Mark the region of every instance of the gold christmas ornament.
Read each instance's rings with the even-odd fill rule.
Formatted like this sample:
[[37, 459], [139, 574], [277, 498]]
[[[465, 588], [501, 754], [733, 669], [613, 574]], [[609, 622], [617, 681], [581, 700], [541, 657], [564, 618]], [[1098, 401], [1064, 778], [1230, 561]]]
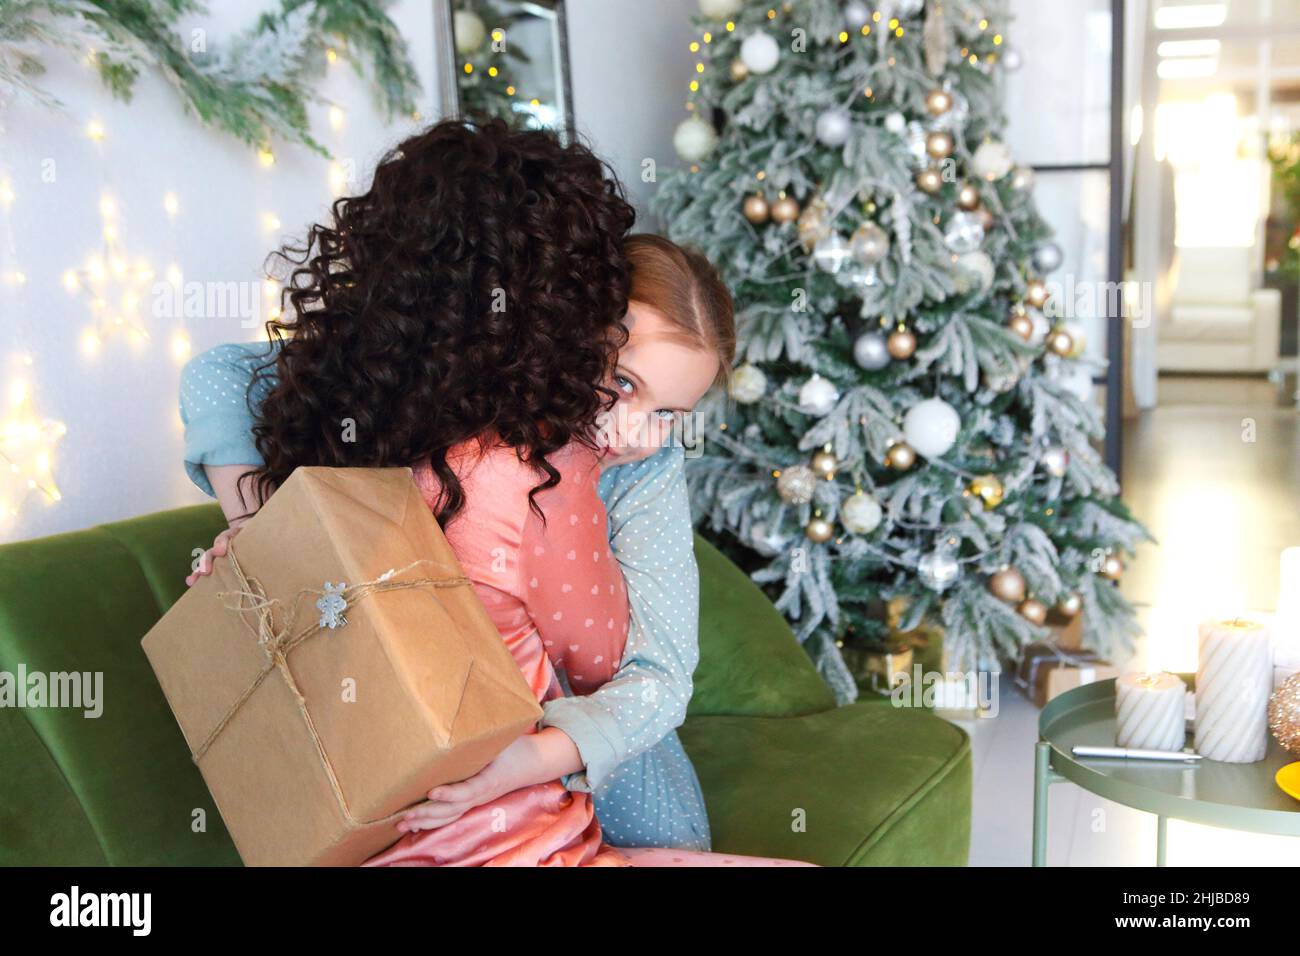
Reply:
[[1082, 609], [1083, 605], [1082, 597], [1077, 593], [1070, 593], [1059, 600], [1055, 608], [1057, 613], [1067, 618], [1072, 618], [1078, 615]]
[[747, 220], [751, 223], [757, 225], [764, 223], [769, 219], [770, 207], [765, 197], [761, 195], [750, 195], [744, 200], [743, 212]]
[[973, 211], [980, 207], [981, 198], [978, 190], [971, 182], [964, 182], [959, 188], [957, 196], [958, 205], [964, 210]]
[[791, 197], [783, 195], [771, 204], [770, 209], [771, 220], [779, 224], [783, 224], [795, 221], [800, 216], [800, 208], [798, 202]]
[[1057, 328], [1051, 332], [1047, 339], [1047, 346], [1054, 354], [1064, 357], [1069, 356], [1074, 348], [1073, 336], [1063, 328]]
[[929, 194], [936, 194], [942, 187], [943, 182], [941, 173], [938, 169], [931, 167], [921, 171], [917, 174], [916, 181], [917, 186], [923, 191]]
[[1047, 609], [1045, 605], [1033, 598], [1027, 598], [1019, 604], [1017, 611], [1023, 618], [1040, 627], [1045, 623], [1047, 615]]
[[1115, 554], [1109, 554], [1104, 559], [1099, 573], [1104, 577], [1110, 580], [1117, 580], [1122, 576], [1124, 569], [1124, 564], [1120, 556]]
[[1004, 501], [1004, 486], [997, 476], [992, 474], [978, 476], [971, 481], [968, 487], [970, 493], [980, 498], [987, 510], [995, 508]]
[[934, 159], [944, 159], [950, 157], [954, 148], [954, 142], [952, 134], [946, 131], [935, 131], [928, 134], [926, 140], [926, 149], [929, 156]]
[[885, 463], [888, 467], [902, 471], [911, 468], [916, 460], [916, 453], [912, 447], [905, 442], [899, 441], [890, 446], [885, 457]]
[[832, 478], [839, 464], [837, 457], [832, 451], [824, 449], [813, 455], [810, 465], [815, 474], [824, 479]]
[[1026, 582], [1021, 572], [1013, 567], [1006, 567], [991, 575], [989, 582], [989, 590], [997, 598], [1008, 603], [1018, 603], [1024, 600], [1026, 592]]
[[821, 197], [816, 197], [799, 213], [797, 229], [801, 244], [806, 252], [810, 252], [815, 244], [830, 234], [830, 227], [826, 221], [826, 216], [829, 212], [829, 208]]
[[903, 360], [910, 358], [915, 352], [917, 347], [917, 340], [915, 334], [901, 326], [889, 335], [887, 342], [887, 350], [894, 359]]
[[737, 57], [730, 63], [730, 75], [732, 80], [738, 83], [748, 78], [750, 74], [749, 67], [745, 64], [743, 60]]
[[986, 206], [981, 205], [973, 211], [978, 217], [981, 225], [986, 233], [991, 231], [995, 225], [995, 218], [991, 210]]
[[790, 504], [805, 504], [812, 500], [816, 485], [816, 476], [810, 468], [802, 465], [794, 465], [788, 468], [783, 469], [777, 479], [777, 491], [782, 500]]
[[1041, 279], [1035, 278], [1028, 281], [1024, 298], [1025, 303], [1034, 309], [1041, 309], [1046, 303], [1049, 297], [1049, 293], [1046, 285]]
[[953, 102], [952, 96], [947, 90], [935, 89], [926, 95], [926, 107], [932, 116], [940, 116], [952, 108]]
[[1271, 695], [1268, 706], [1268, 719], [1270, 731], [1281, 746], [1289, 753], [1300, 756], [1300, 673], [1289, 676]]
[[824, 518], [816, 515], [805, 527], [805, 536], [815, 542], [824, 543], [830, 540], [834, 533], [833, 524]]
[[1017, 311], [1012, 313], [1007, 323], [1008, 328], [1027, 342], [1033, 337], [1034, 330], [1033, 323], [1029, 317], [1022, 311]]

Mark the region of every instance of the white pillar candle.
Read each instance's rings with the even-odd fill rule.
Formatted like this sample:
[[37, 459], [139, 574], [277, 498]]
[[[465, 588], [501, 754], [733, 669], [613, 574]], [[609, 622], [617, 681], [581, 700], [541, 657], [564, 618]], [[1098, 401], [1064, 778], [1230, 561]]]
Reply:
[[1116, 745], [1125, 748], [1181, 751], [1186, 743], [1185, 716], [1186, 684], [1172, 673], [1127, 673], [1116, 679]]
[[1205, 622], [1200, 625], [1196, 694], [1195, 746], [1197, 752], [1207, 759], [1232, 763], [1248, 763], [1263, 759], [1267, 748], [1267, 703], [1272, 689], [1272, 661], [1271, 640], [1267, 628], [1256, 622], [1237, 619], [1223, 622]]
[[1291, 675], [1300, 671], [1300, 546], [1282, 550], [1280, 562], [1280, 587], [1273, 630], [1274, 675], [1273, 684], [1275, 690]]

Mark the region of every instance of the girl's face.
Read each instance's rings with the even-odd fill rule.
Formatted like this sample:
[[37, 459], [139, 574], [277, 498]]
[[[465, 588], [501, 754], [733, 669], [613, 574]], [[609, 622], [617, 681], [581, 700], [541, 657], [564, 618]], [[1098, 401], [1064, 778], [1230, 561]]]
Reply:
[[631, 301], [624, 323], [629, 329], [629, 339], [619, 353], [613, 374], [605, 384], [620, 395], [618, 402], [601, 420], [599, 436], [607, 451], [600, 465], [604, 468], [647, 458], [663, 446], [684, 423], [684, 419], [709, 390], [717, 373], [719, 362], [715, 352], [681, 340], [681, 331], [657, 310], [642, 302]]

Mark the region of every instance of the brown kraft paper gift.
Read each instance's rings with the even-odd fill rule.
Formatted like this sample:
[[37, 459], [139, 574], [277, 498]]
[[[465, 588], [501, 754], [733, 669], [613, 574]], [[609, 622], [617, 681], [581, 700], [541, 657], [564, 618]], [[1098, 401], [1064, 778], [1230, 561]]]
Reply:
[[199, 580], [143, 638], [143, 647], [242, 859], [248, 865], [356, 865], [398, 840], [396, 817], [438, 785], [471, 777], [539, 719], [542, 711], [406, 468], [360, 469], [298, 468], [234, 539], [229, 556], [215, 560], [213, 574]]

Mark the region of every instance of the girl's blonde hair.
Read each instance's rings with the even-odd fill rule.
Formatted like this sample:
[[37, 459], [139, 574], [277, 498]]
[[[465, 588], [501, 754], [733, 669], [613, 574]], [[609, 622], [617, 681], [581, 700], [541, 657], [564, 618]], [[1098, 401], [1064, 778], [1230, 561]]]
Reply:
[[680, 331], [680, 338], [687, 343], [704, 347], [715, 352], [720, 367], [713, 384], [725, 383], [735, 357], [736, 337], [732, 300], [729, 292], [713, 265], [700, 253], [680, 246], [661, 236], [652, 234], [636, 234], [627, 238], [623, 247], [630, 265], [631, 283], [628, 299], [643, 303], [655, 309]]

